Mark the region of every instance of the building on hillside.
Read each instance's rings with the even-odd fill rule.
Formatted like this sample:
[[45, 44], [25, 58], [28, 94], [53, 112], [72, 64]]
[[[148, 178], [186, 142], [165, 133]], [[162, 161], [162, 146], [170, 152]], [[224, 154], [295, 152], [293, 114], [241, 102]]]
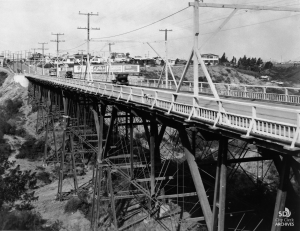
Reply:
[[0, 67], [3, 67], [3, 65], [5, 57], [2, 55], [0, 55]]
[[210, 54], [202, 54], [201, 56], [203, 60], [206, 65], [217, 65], [219, 62], [219, 57], [218, 55]]

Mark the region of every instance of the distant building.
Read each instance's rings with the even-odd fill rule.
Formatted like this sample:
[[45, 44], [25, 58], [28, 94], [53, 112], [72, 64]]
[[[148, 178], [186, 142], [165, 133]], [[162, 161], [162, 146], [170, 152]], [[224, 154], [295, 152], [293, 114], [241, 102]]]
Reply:
[[219, 56], [214, 54], [202, 54], [201, 56], [205, 64], [208, 65], [208, 64], [211, 65], [217, 65], [219, 62]]
[[2, 55], [0, 55], [0, 67], [3, 67], [3, 65], [5, 57]]

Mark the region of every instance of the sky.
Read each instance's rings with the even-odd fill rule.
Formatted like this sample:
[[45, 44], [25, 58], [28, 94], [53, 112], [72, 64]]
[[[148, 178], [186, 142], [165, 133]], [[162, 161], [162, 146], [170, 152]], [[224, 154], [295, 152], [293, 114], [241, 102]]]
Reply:
[[[15, 54], [22, 51], [24, 57], [25, 51], [41, 51], [41, 43], [45, 43], [45, 52], [56, 56], [56, 43], [51, 41], [57, 38], [51, 33], [64, 33], [59, 39], [66, 41], [59, 43], [60, 54], [74, 54], [87, 49], [87, 30], [76, 28], [81, 27], [87, 27], [87, 16], [78, 13], [94, 13], [99, 15], [90, 17], [90, 24], [92, 28], [100, 28], [100, 30], [90, 30], [90, 39], [95, 40], [90, 43], [90, 53], [97, 55], [108, 55], [108, 42], [115, 43], [111, 46], [112, 52], [128, 52], [132, 56], [157, 56], [156, 51], [160, 56], [165, 57], [165, 33], [159, 30], [166, 29], [171, 30], [168, 34], [168, 42], [167, 49], [169, 58], [176, 58], [187, 59], [193, 45], [193, 7], [188, 7], [189, 0], [83, 0], [0, 0], [0, 52], [8, 50]], [[261, 58], [265, 61], [274, 60], [279, 61], [300, 60], [300, 12], [265, 11], [239, 10], [215, 36], [211, 36], [231, 13], [234, 9], [199, 8], [200, 17], [199, 22], [200, 26], [199, 43], [200, 53], [212, 53], [220, 56], [225, 52], [229, 60], [234, 56], [238, 58], [243, 56]], [[204, 0], [204, 3], [241, 4], [268, 6], [286, 6], [300, 9], [300, 0]], [[173, 15], [165, 19], [161, 20], [169, 15]]]

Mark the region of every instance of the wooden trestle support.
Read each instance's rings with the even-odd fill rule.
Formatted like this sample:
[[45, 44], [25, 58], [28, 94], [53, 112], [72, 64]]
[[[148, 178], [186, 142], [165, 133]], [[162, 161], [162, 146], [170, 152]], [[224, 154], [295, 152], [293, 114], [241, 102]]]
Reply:
[[[297, 153], [257, 143], [253, 145], [253, 140], [215, 129], [195, 121], [186, 121], [176, 116], [108, 98], [101, 98], [81, 92], [62, 91], [40, 84], [32, 83], [30, 87], [30, 99], [42, 106], [44, 125], [38, 116], [38, 126], [45, 128], [45, 164], [59, 164], [58, 200], [66, 200], [83, 191], [87, 192], [91, 198], [91, 229], [95, 231], [110, 223], [118, 230], [134, 229], [137, 225], [149, 227], [149, 230], [234, 230], [280, 230], [282, 226], [276, 226], [280, 211], [290, 210], [296, 227], [296, 216], [298, 216], [299, 197], [294, 189], [300, 185], [299, 163], [295, 157]], [[81, 186], [76, 176], [82, 171], [86, 171], [90, 167], [94, 168], [90, 177]], [[277, 197], [273, 199], [275, 185], [278, 178]], [[71, 179], [73, 180], [72, 188], [65, 184]]]

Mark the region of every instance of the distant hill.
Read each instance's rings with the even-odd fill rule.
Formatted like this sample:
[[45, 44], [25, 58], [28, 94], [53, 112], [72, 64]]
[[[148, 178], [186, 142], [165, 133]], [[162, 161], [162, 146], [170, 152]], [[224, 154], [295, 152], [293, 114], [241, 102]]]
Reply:
[[[284, 86], [296, 87], [300, 87], [300, 67], [289, 66], [291, 67], [274, 67], [271, 69], [261, 71], [260, 73], [231, 67], [227, 67], [222, 65], [217, 65], [215, 66], [208, 66], [207, 68], [214, 83], [227, 83], [238, 84], [261, 85], [272, 85], [276, 86], [278, 85], [260, 79], [259, 77], [263, 75], [268, 75], [272, 78], [270, 79], [276, 81], [284, 82]], [[157, 67], [147, 67], [146, 70], [143, 67], [142, 73], [146, 78], [151, 79], [158, 79], [161, 73], [161, 67], [155, 66]], [[175, 77], [178, 81], [181, 76], [185, 66], [173, 66], [172, 69]], [[193, 81], [193, 68], [191, 65], [186, 75], [185, 81]], [[207, 82], [205, 76], [200, 66], [199, 67], [199, 81]], [[171, 79], [171, 74], [169, 74], [169, 79]], [[163, 72], [163, 76], [165, 75]]]
[[267, 72], [272, 78], [272, 80], [279, 81], [281, 81], [285, 83], [285, 85], [290, 86], [300, 87], [300, 66], [293, 66], [287, 67], [281, 66], [283, 67], [277, 66], [275, 67], [274, 67]]

